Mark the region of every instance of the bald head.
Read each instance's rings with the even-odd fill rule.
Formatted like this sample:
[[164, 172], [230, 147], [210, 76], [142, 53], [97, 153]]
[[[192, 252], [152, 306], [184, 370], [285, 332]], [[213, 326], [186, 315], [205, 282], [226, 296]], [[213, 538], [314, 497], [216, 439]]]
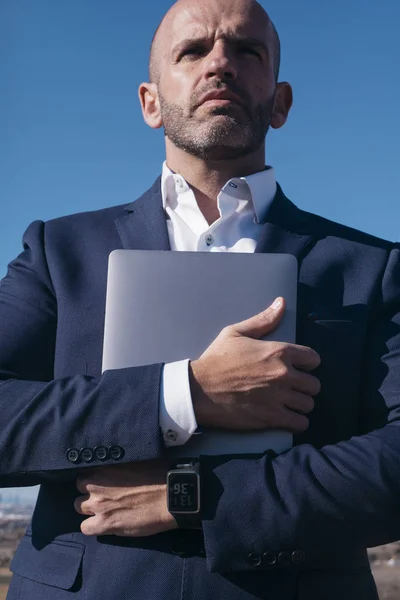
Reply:
[[170, 9], [163, 18], [156, 30], [152, 40], [150, 52], [149, 67], [149, 73], [150, 81], [154, 83], [158, 83], [161, 71], [161, 64], [170, 31], [177, 16], [188, 8], [193, 7], [200, 4], [204, 7], [207, 3], [212, 3], [213, 7], [218, 6], [222, 7], [228, 5], [230, 11], [236, 8], [241, 11], [245, 11], [251, 14], [257, 13], [258, 22], [264, 22], [268, 36], [268, 42], [272, 58], [275, 78], [277, 82], [279, 75], [281, 56], [281, 47], [278, 33], [273, 23], [264, 9], [256, 0], [178, 0]]

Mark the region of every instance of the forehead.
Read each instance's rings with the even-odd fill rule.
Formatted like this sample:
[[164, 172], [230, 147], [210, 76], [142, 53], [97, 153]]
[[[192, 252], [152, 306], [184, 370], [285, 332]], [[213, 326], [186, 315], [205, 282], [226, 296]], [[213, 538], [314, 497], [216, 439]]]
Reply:
[[216, 39], [220, 36], [230, 36], [234, 35], [249, 36], [257, 39], [269, 45], [271, 38], [271, 25], [268, 17], [260, 5], [253, 2], [243, 2], [243, 0], [214, 1], [206, 0], [190, 1], [178, 3], [171, 12], [166, 21], [164, 29], [166, 40], [167, 51], [184, 39], [200, 37], [214, 38]]

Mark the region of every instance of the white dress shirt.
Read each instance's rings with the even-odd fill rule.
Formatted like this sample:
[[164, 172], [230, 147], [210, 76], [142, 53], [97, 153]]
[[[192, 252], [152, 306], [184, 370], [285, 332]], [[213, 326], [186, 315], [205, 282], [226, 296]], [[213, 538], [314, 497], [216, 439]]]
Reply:
[[[208, 224], [197, 204], [194, 193], [181, 175], [173, 173], [164, 161], [162, 174], [161, 189], [163, 206], [168, 218], [167, 224], [171, 250], [177, 251], [226, 252], [254, 252], [262, 230], [260, 223], [264, 221], [277, 189], [274, 171], [271, 167], [250, 176], [230, 179], [221, 190], [217, 199], [220, 216], [212, 225]], [[192, 402], [189, 381], [189, 360], [165, 364], [161, 381], [160, 406], [159, 421], [166, 446], [176, 446], [185, 444], [197, 429], [197, 425]]]

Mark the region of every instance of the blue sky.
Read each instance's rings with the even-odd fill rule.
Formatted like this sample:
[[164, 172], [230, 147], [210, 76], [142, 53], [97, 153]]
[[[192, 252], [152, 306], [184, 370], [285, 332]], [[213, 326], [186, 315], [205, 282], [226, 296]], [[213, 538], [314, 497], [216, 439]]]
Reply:
[[[4, 273], [7, 263], [20, 251], [22, 233], [32, 220], [51, 218], [69, 213], [129, 202], [150, 186], [160, 169], [164, 154], [162, 133], [148, 129], [143, 123], [137, 98], [137, 85], [147, 77], [148, 48], [155, 26], [172, 3], [167, 0], [154, 0], [140, 3], [133, 0], [5, 0], [0, 6], [0, 275]], [[280, 131], [270, 133], [267, 142], [267, 162], [274, 165], [278, 179], [291, 199], [301, 207], [389, 239], [400, 240], [399, 197], [400, 118], [398, 108], [400, 89], [398, 70], [400, 55], [400, 2], [396, 0], [337, 0], [333, 2], [286, 0], [261, 2], [269, 11], [281, 35], [283, 50], [282, 77], [294, 84], [295, 104], [287, 125]]]
[[[4, 274], [7, 264], [20, 250], [23, 231], [31, 221], [128, 202], [148, 188], [160, 171], [164, 153], [162, 133], [149, 130], [142, 121], [137, 95], [138, 84], [147, 78], [148, 49], [154, 29], [172, 3], [166, 0], [143, 2], [131, 0], [6, 0], [0, 6], [0, 275]], [[281, 78], [290, 81], [294, 87], [295, 103], [288, 123], [282, 130], [269, 134], [267, 142], [267, 162], [275, 167], [278, 179], [289, 197], [300, 207], [389, 239], [400, 240], [400, 170], [398, 164], [400, 153], [399, 71], [400, 53], [400, 1], [393, 0], [336, 0], [332, 2], [317, 0], [272, 0], [261, 2], [274, 20], [282, 40], [283, 54]]]

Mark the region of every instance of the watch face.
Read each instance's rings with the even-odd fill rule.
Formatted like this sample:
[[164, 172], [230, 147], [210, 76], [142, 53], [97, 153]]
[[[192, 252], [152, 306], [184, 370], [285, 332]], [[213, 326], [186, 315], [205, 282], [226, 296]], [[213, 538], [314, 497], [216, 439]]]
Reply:
[[168, 508], [171, 513], [197, 513], [199, 510], [199, 479], [197, 474], [192, 472], [177, 472], [173, 471], [168, 474]]

